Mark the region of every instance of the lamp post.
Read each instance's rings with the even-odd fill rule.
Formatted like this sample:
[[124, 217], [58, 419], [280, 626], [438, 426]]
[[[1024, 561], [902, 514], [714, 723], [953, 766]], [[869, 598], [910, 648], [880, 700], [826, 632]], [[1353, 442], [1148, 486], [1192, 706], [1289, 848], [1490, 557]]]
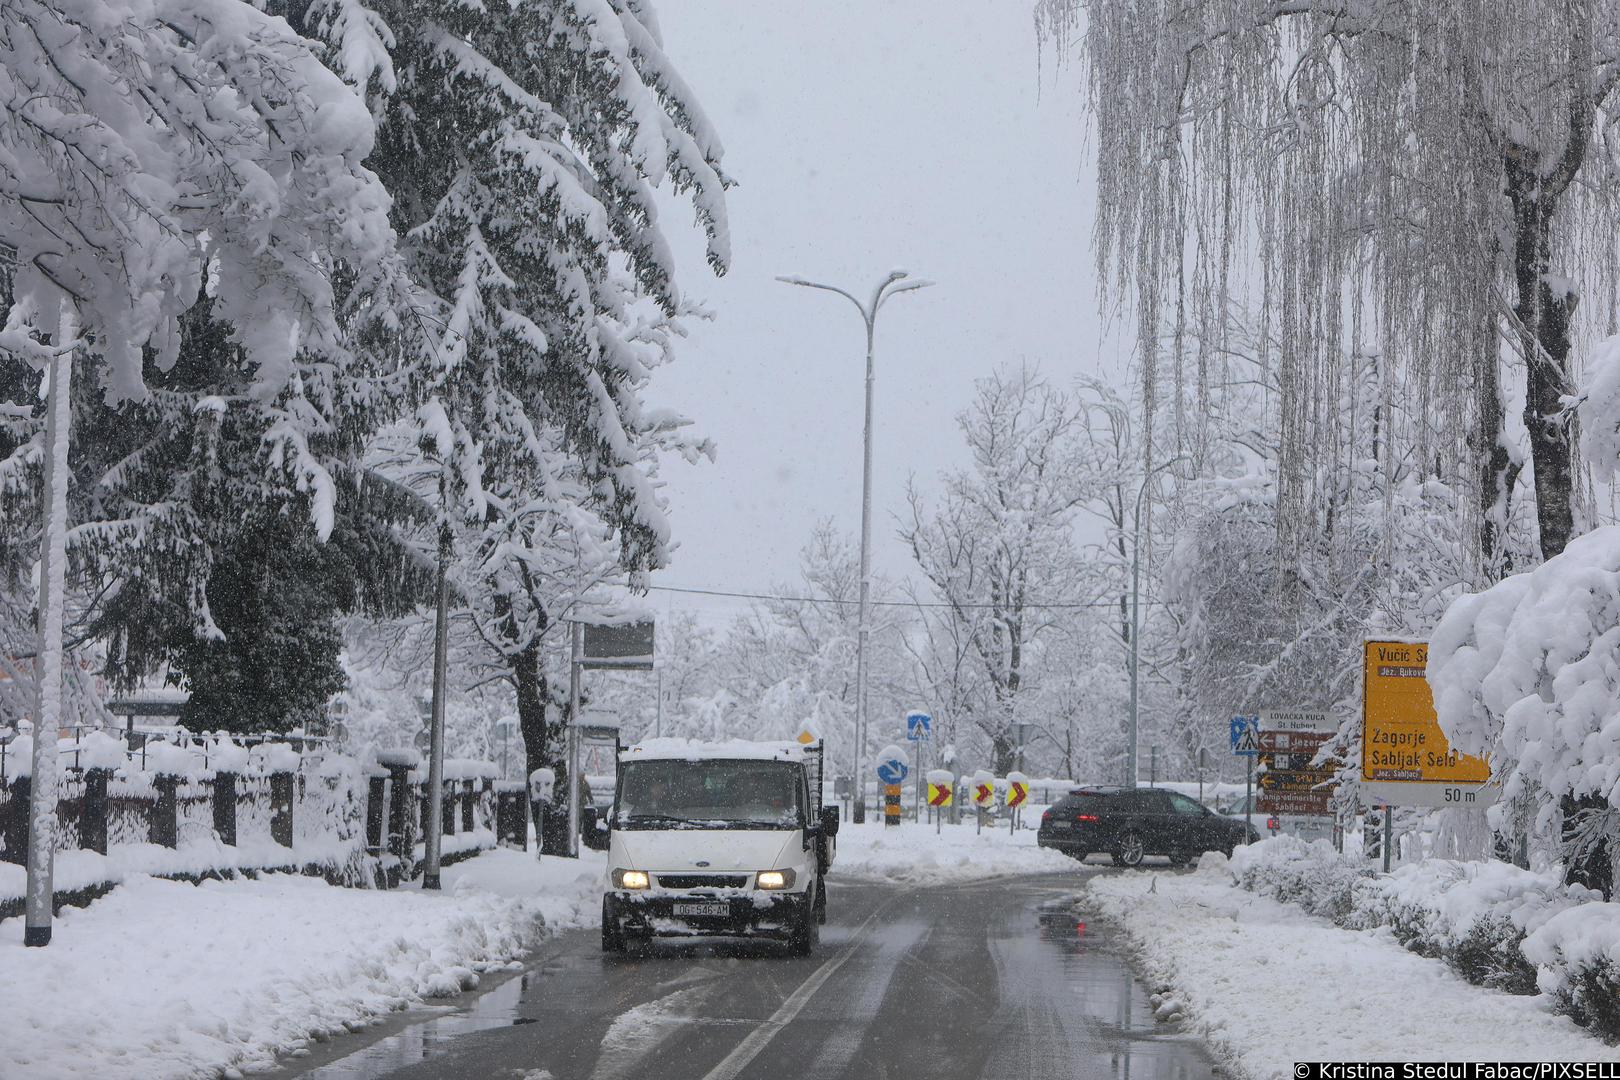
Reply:
[[861, 314], [866, 332], [865, 414], [863, 444], [863, 498], [862, 502], [858, 631], [855, 744], [853, 758], [855, 797], [852, 818], [855, 824], [865, 821], [864, 780], [861, 774], [862, 755], [866, 735], [868, 647], [869, 626], [874, 361], [874, 333], [876, 317], [883, 304], [892, 296], [930, 286], [932, 282], [919, 279], [908, 280], [907, 272], [895, 269], [875, 288], [870, 301], [864, 304], [851, 293], [843, 289], [797, 277], [777, 277], [783, 283], [833, 292], [850, 301]]
[[1139, 592], [1141, 524], [1142, 501], [1149, 483], [1158, 472], [1187, 459], [1186, 455], [1179, 455], [1149, 470], [1140, 487], [1135, 507], [1132, 566], [1131, 616], [1129, 679], [1129, 713], [1128, 744], [1125, 786], [1131, 789], [1137, 787], [1138, 755], [1138, 679], [1139, 657]]

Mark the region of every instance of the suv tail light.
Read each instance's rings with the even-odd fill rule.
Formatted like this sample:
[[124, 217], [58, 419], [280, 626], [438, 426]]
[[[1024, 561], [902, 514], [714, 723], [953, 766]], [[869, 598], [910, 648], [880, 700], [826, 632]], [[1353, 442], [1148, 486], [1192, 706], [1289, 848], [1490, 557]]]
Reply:
[[1077, 822], [1089, 822], [1093, 823], [1098, 821], [1097, 815], [1085, 814], [1077, 814], [1074, 820]]

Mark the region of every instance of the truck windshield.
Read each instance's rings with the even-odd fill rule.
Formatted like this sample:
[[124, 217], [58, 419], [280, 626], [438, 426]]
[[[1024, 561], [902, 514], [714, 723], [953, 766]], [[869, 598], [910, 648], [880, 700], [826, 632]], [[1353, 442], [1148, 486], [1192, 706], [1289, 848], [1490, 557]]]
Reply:
[[629, 829], [791, 829], [804, 827], [799, 766], [777, 761], [701, 759], [697, 760], [652, 760], [628, 763], [622, 768], [614, 827]]

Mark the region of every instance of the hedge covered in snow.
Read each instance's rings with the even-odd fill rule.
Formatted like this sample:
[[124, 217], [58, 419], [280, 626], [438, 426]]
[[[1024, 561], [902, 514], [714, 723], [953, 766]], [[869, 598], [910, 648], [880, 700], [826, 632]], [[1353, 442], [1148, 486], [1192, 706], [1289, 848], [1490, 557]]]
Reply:
[[1308, 843], [1287, 835], [1238, 849], [1229, 865], [1234, 882], [1240, 888], [1299, 906], [1348, 930], [1386, 928], [1410, 951], [1444, 961], [1469, 982], [1515, 994], [1546, 994], [1553, 1008], [1612, 1042], [1620, 1042], [1620, 903], [1605, 902], [1595, 891], [1563, 884], [1558, 871], [1531, 872], [1506, 863], [1431, 859], [1379, 877], [1363, 860], [1338, 854], [1325, 842]]

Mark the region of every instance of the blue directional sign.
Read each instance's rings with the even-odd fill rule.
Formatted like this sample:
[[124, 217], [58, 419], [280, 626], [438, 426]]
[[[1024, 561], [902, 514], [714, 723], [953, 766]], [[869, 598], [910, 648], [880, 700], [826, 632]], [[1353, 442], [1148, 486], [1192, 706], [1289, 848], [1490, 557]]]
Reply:
[[909, 773], [909, 767], [905, 761], [897, 757], [889, 757], [879, 760], [876, 771], [879, 778], [884, 784], [902, 784]]
[[907, 714], [905, 718], [907, 731], [906, 738], [910, 741], [927, 741], [931, 739], [931, 716], [923, 712], [914, 711]]
[[1231, 717], [1229, 732], [1231, 751], [1236, 756], [1256, 756], [1258, 751], [1259, 717], [1255, 715]]

